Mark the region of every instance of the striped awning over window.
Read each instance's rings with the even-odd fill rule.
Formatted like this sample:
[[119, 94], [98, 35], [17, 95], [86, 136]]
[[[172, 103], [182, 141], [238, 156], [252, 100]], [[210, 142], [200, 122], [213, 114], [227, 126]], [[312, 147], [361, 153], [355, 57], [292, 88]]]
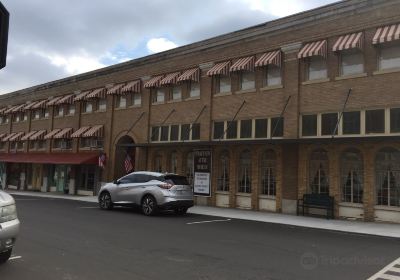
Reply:
[[58, 97], [54, 97], [47, 102], [47, 106], [52, 106], [57, 105], [57, 102], [62, 98], [64, 97], [62, 96], [56, 96]]
[[4, 107], [0, 109], [0, 115], [4, 115], [6, 110], [9, 108], [6, 107]]
[[24, 108], [24, 110], [28, 110], [32, 109], [33, 106], [39, 102], [41, 101], [35, 101], [28, 103]]
[[189, 69], [185, 71], [178, 77], [177, 82], [191, 81], [198, 82], [199, 82], [200, 78], [200, 70], [198, 67], [196, 68]]
[[178, 76], [180, 75], [180, 72], [175, 72], [173, 73], [167, 74], [160, 82], [160, 86], [175, 84], [176, 84]]
[[207, 73], [208, 76], [221, 75], [229, 75], [229, 71], [231, 64], [231, 62], [230, 61], [226, 61], [224, 62], [218, 63], [213, 66]]
[[322, 40], [320, 41], [312, 42], [307, 44], [303, 46], [298, 55], [298, 58], [304, 58], [314, 56], [321, 56], [326, 57], [327, 51], [327, 42], [326, 40]]
[[20, 141], [23, 136], [24, 136], [25, 132], [19, 132], [17, 133], [11, 137], [10, 137], [8, 141], [12, 142], [19, 141]]
[[71, 138], [78, 138], [82, 136], [82, 134], [91, 128], [90, 126], [85, 126], [83, 127], [82, 127], [77, 130], [73, 133], [71, 134]]
[[9, 141], [10, 138], [17, 134], [18, 133], [11, 133], [5, 136], [4, 137], [4, 138], [0, 141], [5, 142]]
[[103, 137], [103, 125], [96, 125], [92, 127], [84, 133], [83, 133], [82, 137]]
[[47, 100], [46, 98], [45, 100], [41, 100], [34, 104], [31, 108], [32, 109], [39, 109], [46, 108]]
[[119, 83], [121, 84], [117, 84], [107, 90], [107, 95], [120, 95], [121, 93], [121, 89], [124, 87], [125, 83]]
[[45, 133], [46, 135], [46, 130], [42, 130], [38, 131], [33, 135], [28, 139], [30, 140], [39, 140], [44, 139]]
[[279, 50], [275, 50], [277, 51], [268, 52], [263, 54], [255, 63], [255, 67], [261, 67], [269, 65], [275, 65], [279, 67], [281, 66], [281, 51]]
[[21, 138], [22, 141], [29, 140], [30, 138], [31, 137], [38, 132], [36, 131], [30, 131]]
[[73, 129], [71, 128], [65, 128], [63, 129], [59, 132], [53, 136], [53, 138], [58, 139], [62, 139], [71, 138], [71, 136]]
[[67, 94], [69, 95], [62, 96], [56, 103], [56, 105], [69, 104], [73, 104], [74, 98], [74, 94]]
[[121, 90], [121, 94], [134, 93], [140, 93], [141, 89], [141, 80], [134, 80], [136, 81], [132, 81], [125, 85]]
[[57, 128], [58, 129], [54, 129], [44, 136], [44, 139], [52, 139], [54, 136], [55, 135], [61, 131], [61, 129]]
[[378, 44], [392, 41], [399, 40], [400, 38], [400, 22], [399, 24], [395, 24], [382, 27], [378, 28], [373, 38], [372, 43], [373, 44]]
[[27, 104], [18, 104], [20, 105], [15, 105], [7, 109], [4, 113], [7, 114], [19, 112], [23, 111], [23, 110], [26, 105]]
[[348, 49], [353, 49], [355, 48], [362, 49], [363, 46], [362, 41], [363, 43], [362, 37], [363, 33], [361, 32], [357, 32], [359, 33], [354, 33], [340, 36], [335, 43], [332, 49], [334, 51], [340, 51]]
[[160, 85], [160, 81], [162, 80], [163, 76], [164, 75], [159, 75], [161, 76], [156, 76], [152, 78], [144, 84], [145, 89], [146, 88], [150, 88], [159, 87]]
[[101, 99], [105, 98], [107, 89], [103, 87], [104, 88], [100, 88], [92, 90], [89, 94], [84, 97], [85, 100], [99, 98], [97, 99]]
[[8, 134], [5, 133], [0, 133], [0, 141]]
[[90, 94], [91, 91], [84, 91], [78, 94], [74, 97], [74, 101], [79, 101], [83, 100], [86, 96], [86, 95]]
[[254, 66], [255, 62], [254, 56], [251, 56], [247, 57], [241, 58], [234, 63], [230, 68], [230, 72], [245, 71], [254, 71]]

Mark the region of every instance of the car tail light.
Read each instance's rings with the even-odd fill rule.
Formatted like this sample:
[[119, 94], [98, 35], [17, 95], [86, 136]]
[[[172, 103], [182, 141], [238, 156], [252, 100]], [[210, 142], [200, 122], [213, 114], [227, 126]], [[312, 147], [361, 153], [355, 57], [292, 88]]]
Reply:
[[164, 184], [160, 184], [157, 186], [163, 189], [171, 189], [174, 185], [167, 183], [162, 183]]

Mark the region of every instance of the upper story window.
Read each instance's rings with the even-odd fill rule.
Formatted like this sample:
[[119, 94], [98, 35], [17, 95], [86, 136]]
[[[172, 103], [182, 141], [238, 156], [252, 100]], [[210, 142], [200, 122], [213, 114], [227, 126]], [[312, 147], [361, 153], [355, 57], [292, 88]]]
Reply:
[[354, 111], [352, 112], [344, 112], [342, 118], [343, 128], [343, 134], [360, 134], [360, 111]]
[[267, 138], [268, 136], [268, 119], [256, 119], [255, 122], [255, 138]]
[[322, 41], [317, 41], [305, 44], [300, 51], [298, 55], [298, 59], [306, 59], [306, 80], [315, 80], [327, 78], [327, 65], [326, 61], [327, 53], [327, 40], [320, 40]]
[[364, 58], [363, 54], [360, 50], [354, 49], [350, 50], [349, 50], [341, 52], [340, 57], [340, 74], [341, 76], [345, 76], [363, 73], [364, 71]]
[[267, 65], [265, 73], [266, 73], [265, 80], [265, 84], [266, 86], [270, 86], [281, 85], [282, 83], [281, 68], [275, 65]]
[[220, 139], [224, 137], [224, 121], [220, 121], [218, 122], [214, 122], [213, 137], [213, 139]]
[[327, 113], [321, 115], [321, 135], [337, 135], [338, 133], [337, 129], [338, 115], [337, 113]]
[[181, 100], [182, 96], [182, 87], [180, 85], [176, 85], [172, 87], [172, 100]]
[[97, 103], [98, 107], [98, 109], [97, 107], [98, 111], [105, 111], [107, 107], [107, 102], [106, 98], [100, 98], [102, 99], [98, 99]]
[[317, 136], [317, 115], [315, 114], [311, 115], [303, 115], [302, 118], [302, 136]]
[[64, 114], [64, 106], [62, 105], [58, 105], [60, 106], [55, 106], [54, 109], [54, 116], [58, 117], [62, 117]]
[[400, 108], [394, 108], [390, 109], [390, 132], [393, 133], [400, 133]]
[[21, 117], [19, 113], [15, 114], [13, 116], [13, 121], [16, 122], [20, 122], [21, 121]]
[[199, 97], [200, 95], [200, 84], [197, 82], [190, 82], [190, 86], [189, 97]]
[[133, 93], [132, 100], [132, 105], [135, 106], [140, 106], [142, 102], [141, 93]]
[[249, 120], [241, 120], [240, 123], [240, 138], [251, 138], [252, 136], [252, 121], [251, 119]]
[[93, 102], [91, 101], [85, 101], [83, 105], [83, 109], [84, 113], [91, 113], [93, 110]]
[[116, 98], [116, 107], [119, 108], [126, 108], [127, 102], [126, 96], [121, 95], [117, 95]]
[[228, 75], [219, 75], [217, 79], [216, 79], [218, 82], [217, 89], [217, 93], [227, 93], [231, 92], [231, 77]]
[[282, 84], [281, 65], [281, 51], [279, 50], [269, 52], [265, 53], [255, 62], [255, 66], [258, 67], [263, 67], [264, 78], [263, 79], [263, 85], [268, 87], [269, 86], [273, 86], [280, 85]]
[[378, 62], [379, 70], [383, 70], [387, 69], [398, 68], [400, 67], [400, 45], [399, 41], [394, 43], [382, 44], [379, 49], [379, 58], [378, 56], [379, 61]]
[[254, 56], [248, 56], [250, 57], [246, 57], [238, 59], [229, 69], [230, 72], [235, 72], [239, 74], [239, 90], [244, 90], [255, 89], [255, 74], [254, 70], [255, 62]]
[[163, 88], [157, 88], [153, 95], [153, 99], [152, 102], [155, 103], [161, 103], [165, 102], [165, 90], [167, 89]]
[[240, 74], [240, 90], [245, 90], [254, 89], [255, 87], [255, 72], [246, 71], [242, 71]]
[[383, 109], [377, 109], [375, 110], [366, 110], [365, 113], [365, 127], [366, 133], [384, 133], [385, 131], [385, 110]]
[[75, 113], [75, 104], [71, 104], [67, 105], [67, 108], [66, 113], [69, 115], [74, 115]]

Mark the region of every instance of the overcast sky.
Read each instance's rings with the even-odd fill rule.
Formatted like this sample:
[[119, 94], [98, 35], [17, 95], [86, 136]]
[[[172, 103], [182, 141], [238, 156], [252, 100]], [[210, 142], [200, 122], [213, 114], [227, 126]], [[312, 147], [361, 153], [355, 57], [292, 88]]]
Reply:
[[6, 93], [77, 74], [180, 46], [275, 19], [331, 3], [337, 0], [164, 0], [0, 0], [10, 13], [10, 27], [7, 63], [6, 67], [0, 70], [0, 94]]

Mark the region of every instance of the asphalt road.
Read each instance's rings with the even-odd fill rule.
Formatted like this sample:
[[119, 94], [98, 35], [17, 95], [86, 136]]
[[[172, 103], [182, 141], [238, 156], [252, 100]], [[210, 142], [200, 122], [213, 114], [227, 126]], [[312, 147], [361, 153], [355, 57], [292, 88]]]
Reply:
[[[14, 259], [0, 267], [0, 280], [52, 280], [151, 279], [292, 279], [305, 279], [366, 279], [400, 256], [400, 239], [392, 239], [301, 228], [281, 225], [189, 214], [185, 216], [176, 216], [172, 214], [165, 214], [154, 217], [144, 217], [138, 210], [124, 209], [109, 211], [98, 210], [97, 204], [56, 199], [20, 197], [16, 196], [18, 212], [22, 225], [21, 232], [13, 253]], [[221, 220], [212, 222], [203, 221]]]

